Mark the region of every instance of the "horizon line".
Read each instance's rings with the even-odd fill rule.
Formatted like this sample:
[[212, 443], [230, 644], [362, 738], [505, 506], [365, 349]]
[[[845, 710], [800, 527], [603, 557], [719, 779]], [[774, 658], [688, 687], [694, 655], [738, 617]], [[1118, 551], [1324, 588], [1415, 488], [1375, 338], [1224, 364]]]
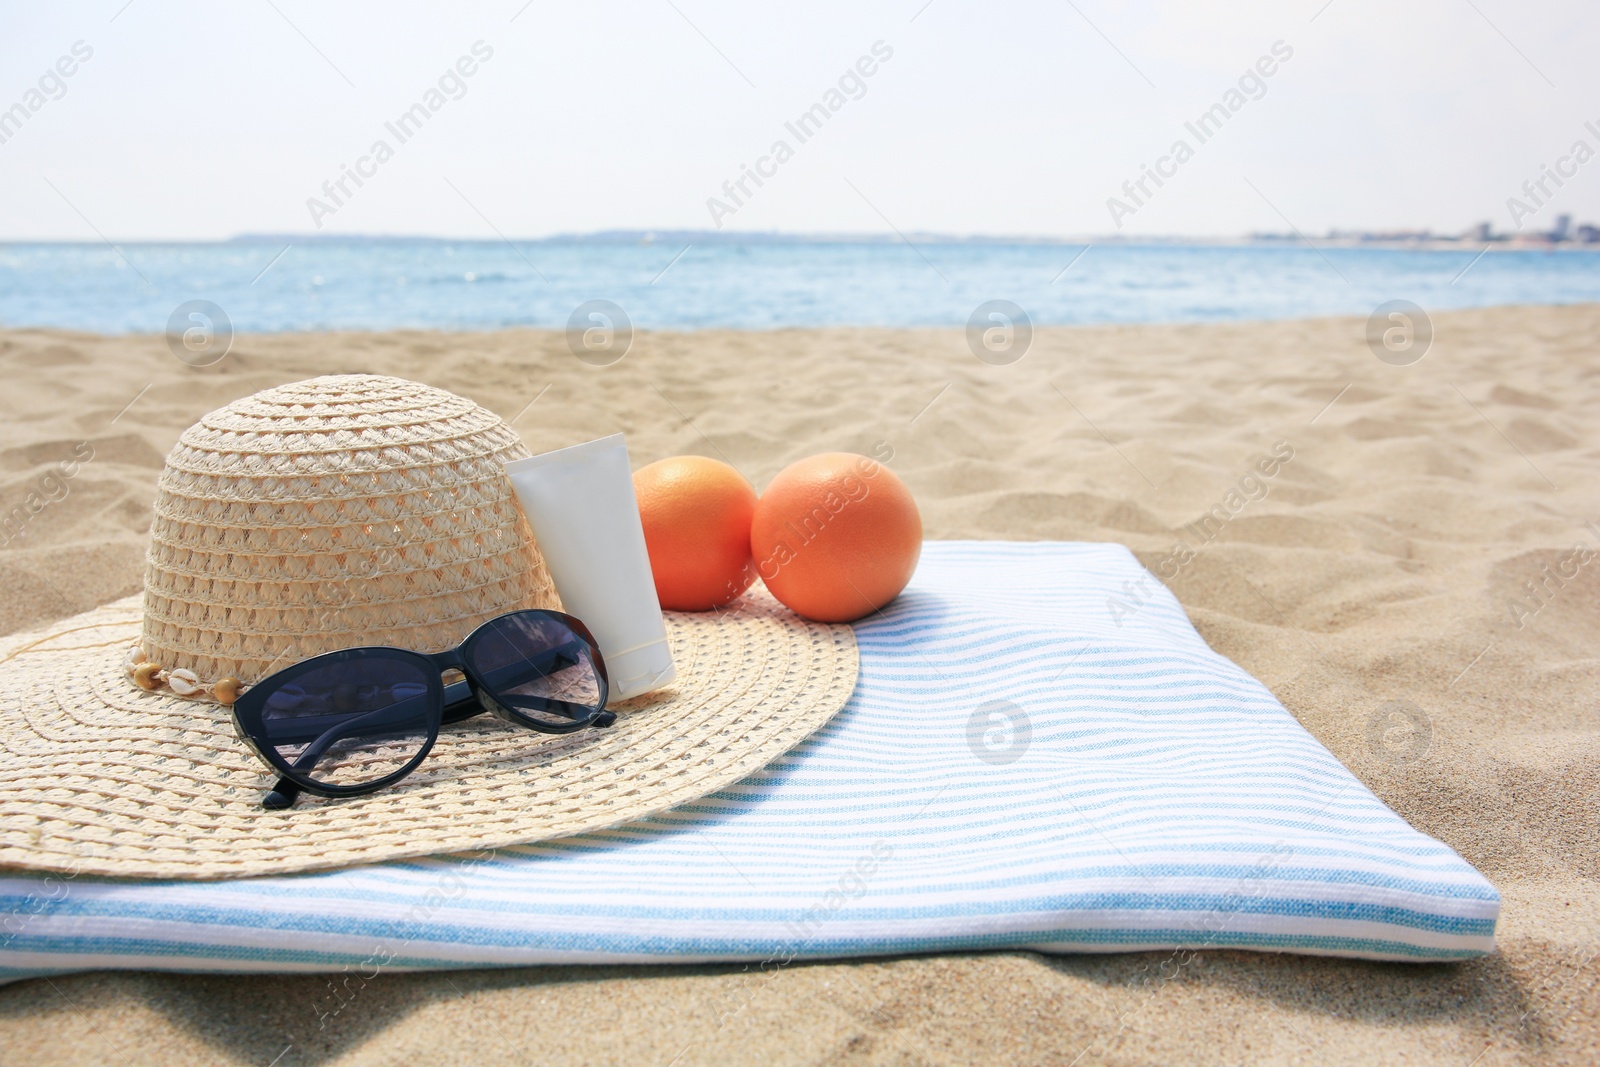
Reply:
[[[1075, 235], [1027, 234], [965, 234], [918, 230], [905, 234], [839, 231], [736, 230], [658, 229], [616, 229], [526, 237], [445, 236], [432, 234], [283, 232], [243, 232], [224, 237], [190, 238], [133, 237], [110, 243], [134, 245], [208, 245], [291, 243], [459, 243], [463, 244], [640, 243], [679, 241], [730, 245], [748, 243], [887, 244], [912, 243], [912, 239], [944, 244], [1039, 245], [1164, 245], [1303, 244], [1315, 248], [1314, 242], [1297, 233], [1256, 232], [1230, 235], [1184, 234], [1079, 234]], [[1332, 229], [1316, 236], [1321, 241], [1375, 244], [1540, 244], [1582, 244], [1566, 234], [1539, 231], [1500, 233], [1488, 232], [1480, 225], [1461, 231]], [[0, 238], [0, 246], [23, 244], [94, 245], [107, 241], [54, 237]], [[1580, 223], [1572, 231], [1591, 227]]]

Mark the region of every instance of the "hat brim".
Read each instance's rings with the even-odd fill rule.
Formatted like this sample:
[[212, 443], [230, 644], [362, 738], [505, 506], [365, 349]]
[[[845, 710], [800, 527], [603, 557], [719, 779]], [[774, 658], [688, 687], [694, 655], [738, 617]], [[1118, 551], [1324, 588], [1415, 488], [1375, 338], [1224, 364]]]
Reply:
[[0, 639], [0, 866], [130, 878], [212, 879], [301, 872], [456, 851], [486, 849], [562, 837], [630, 822], [712, 793], [749, 775], [801, 742], [843, 707], [855, 687], [859, 659], [851, 627], [808, 622], [790, 613], [759, 586], [727, 611], [665, 615], [679, 680], [673, 687], [614, 707], [619, 717], [613, 728], [555, 736], [517, 728], [486, 716], [443, 728], [429, 757], [402, 783], [367, 796], [337, 800], [306, 796], [289, 811], [267, 811], [259, 803], [276, 778], [235, 736], [227, 708], [136, 689], [124, 673], [123, 656], [139, 637], [141, 599], [133, 596], [40, 630]]

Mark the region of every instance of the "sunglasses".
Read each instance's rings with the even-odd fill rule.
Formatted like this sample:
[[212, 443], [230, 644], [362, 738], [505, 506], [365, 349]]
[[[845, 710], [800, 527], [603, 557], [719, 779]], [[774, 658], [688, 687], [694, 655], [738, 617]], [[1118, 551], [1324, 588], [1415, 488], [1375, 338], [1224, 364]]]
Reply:
[[[427, 757], [443, 724], [465, 721], [485, 711], [508, 723], [555, 735], [612, 725], [616, 715], [605, 710], [609, 677], [595, 639], [581, 621], [561, 612], [526, 609], [502, 615], [481, 625], [453, 650], [430, 654], [383, 646], [349, 648], [313, 657], [273, 674], [242, 693], [231, 708], [235, 731], [281, 779], [262, 801], [263, 807], [276, 810], [291, 807], [302, 791], [330, 798], [368, 794], [405, 778]], [[445, 672], [459, 672], [463, 678], [445, 684]]]

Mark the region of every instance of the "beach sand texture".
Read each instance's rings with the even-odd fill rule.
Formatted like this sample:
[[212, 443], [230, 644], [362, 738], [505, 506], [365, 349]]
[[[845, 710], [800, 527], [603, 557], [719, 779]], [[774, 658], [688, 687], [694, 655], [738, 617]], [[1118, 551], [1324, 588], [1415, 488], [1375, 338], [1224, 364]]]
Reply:
[[13, 631], [137, 591], [156, 477], [177, 434], [203, 412], [262, 387], [322, 373], [368, 371], [408, 376], [466, 394], [505, 416], [536, 452], [622, 430], [637, 464], [688, 451], [727, 459], [760, 487], [788, 462], [819, 451], [887, 448], [921, 506], [928, 538], [1118, 540], [1163, 574], [1179, 531], [1222, 502], [1259, 455], [1287, 441], [1294, 458], [1214, 534], [1168, 581], [1205, 639], [1263, 681], [1314, 735], [1411, 824], [1449, 844], [1492, 879], [1505, 897], [1497, 956], [1464, 964], [1412, 966], [1218, 951], [1175, 971], [1168, 954], [1054, 958], [1004, 953], [792, 966], [768, 978], [735, 967], [555, 968], [382, 977], [324, 1031], [315, 1013], [325, 979], [89, 974], [0, 988], [0, 1060], [7, 1064], [179, 1064], [620, 1063], [1418, 1063], [1600, 1063], [1600, 554], [1562, 581], [1545, 578], [1583, 542], [1600, 549], [1595, 464], [1600, 458], [1600, 306], [1491, 309], [1436, 315], [1434, 348], [1413, 367], [1389, 367], [1367, 350], [1359, 318], [1255, 324], [1040, 329], [1022, 361], [999, 368], [975, 360], [959, 331], [846, 329], [639, 335], [623, 361], [601, 369], [578, 362], [555, 331], [244, 336], [221, 365], [197, 371], [177, 362], [159, 337], [115, 338], [34, 329], [0, 332], [0, 501], [9, 512], [82, 440], [95, 450], [67, 487], [0, 548], [0, 630]]

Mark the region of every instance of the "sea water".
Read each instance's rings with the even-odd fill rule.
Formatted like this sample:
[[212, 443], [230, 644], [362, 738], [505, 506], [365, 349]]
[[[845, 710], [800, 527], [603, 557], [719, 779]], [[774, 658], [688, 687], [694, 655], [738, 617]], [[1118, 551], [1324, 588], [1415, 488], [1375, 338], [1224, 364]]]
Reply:
[[1600, 300], [1600, 250], [1416, 250], [1276, 245], [1085, 244], [751, 239], [685, 237], [525, 241], [267, 238], [191, 244], [0, 244], [0, 326], [49, 326], [109, 333], [160, 333], [179, 304], [200, 298], [219, 305], [239, 332], [413, 328], [483, 330], [511, 327], [565, 327], [580, 303], [606, 299], [621, 307], [635, 329], [772, 328], [842, 325], [963, 326], [980, 303], [998, 298], [1018, 304], [1035, 324], [1199, 322], [1368, 314], [1383, 301], [1405, 298], [1431, 310], [1509, 304], [1560, 304]]

